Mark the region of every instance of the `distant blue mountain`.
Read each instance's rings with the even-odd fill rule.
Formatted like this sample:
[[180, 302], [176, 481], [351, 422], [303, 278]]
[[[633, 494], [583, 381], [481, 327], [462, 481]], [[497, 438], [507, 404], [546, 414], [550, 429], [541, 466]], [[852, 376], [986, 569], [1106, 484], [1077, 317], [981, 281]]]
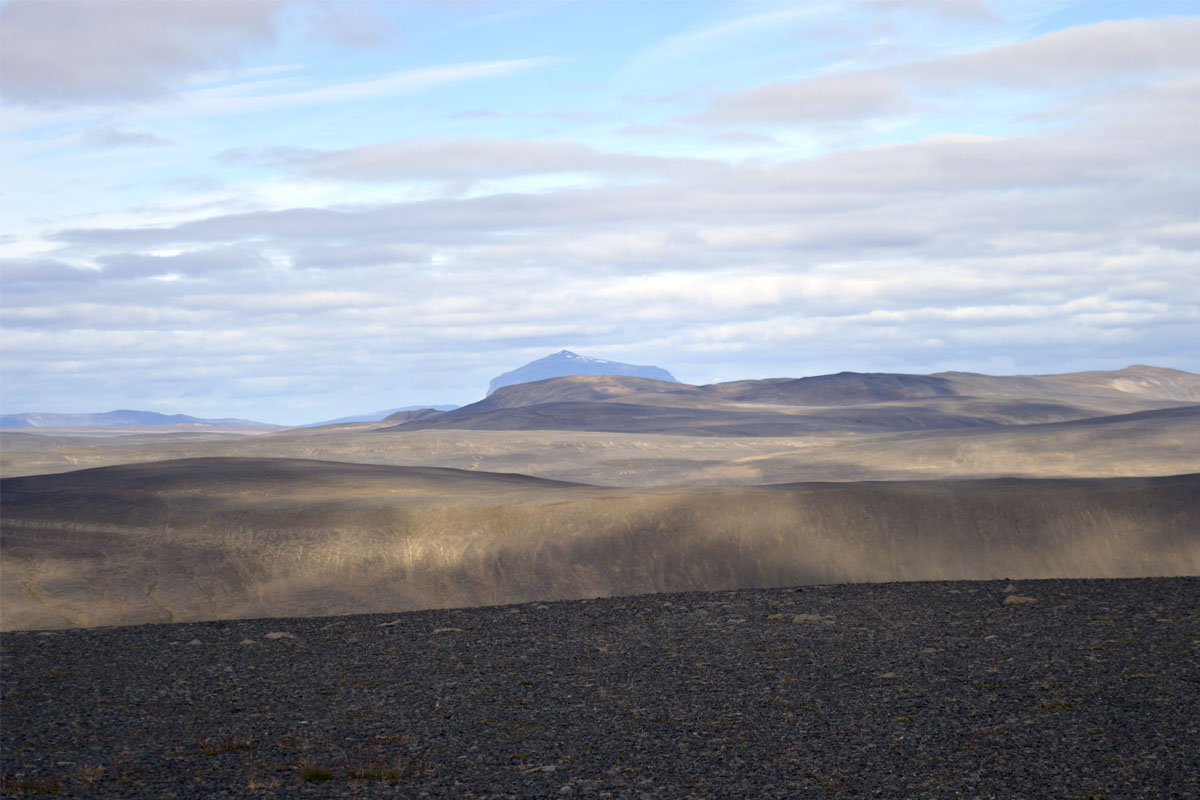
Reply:
[[659, 367], [634, 365], [584, 356], [565, 350], [537, 360], [516, 369], [502, 374], [491, 380], [488, 390], [488, 395], [505, 386], [573, 375], [603, 375], [608, 374], [647, 378], [663, 381], [678, 382], [669, 372]]
[[318, 422], [308, 423], [298, 427], [311, 427], [344, 423], [381, 421], [390, 415], [399, 412], [421, 410], [428, 408], [432, 408], [439, 411], [455, 410], [458, 406], [450, 405], [423, 406], [410, 406], [371, 412]]
[[168, 415], [149, 411], [127, 410], [117, 410], [103, 413], [64, 414], [60, 413], [25, 413], [0, 415], [0, 428], [67, 427], [160, 426], [194, 425], [201, 426], [260, 426], [268, 424], [249, 420], [229, 418], [219, 419], [204, 419], [181, 414]]

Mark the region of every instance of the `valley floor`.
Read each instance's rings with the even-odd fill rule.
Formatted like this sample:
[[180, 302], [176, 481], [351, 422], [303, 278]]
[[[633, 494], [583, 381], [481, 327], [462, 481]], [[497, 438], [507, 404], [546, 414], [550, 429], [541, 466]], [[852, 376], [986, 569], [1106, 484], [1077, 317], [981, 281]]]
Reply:
[[3, 634], [0, 638], [3, 674], [0, 793], [82, 797], [593, 797], [600, 798], [767, 797], [1200, 797], [1200, 578], [894, 583], [676, 594], [331, 618], [246, 620]]

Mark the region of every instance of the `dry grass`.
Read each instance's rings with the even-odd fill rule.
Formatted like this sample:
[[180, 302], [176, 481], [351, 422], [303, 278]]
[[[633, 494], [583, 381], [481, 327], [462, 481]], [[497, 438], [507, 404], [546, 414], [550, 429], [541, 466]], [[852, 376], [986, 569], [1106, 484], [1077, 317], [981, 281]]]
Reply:
[[[803, 485], [712, 490], [632, 490], [552, 485], [477, 474], [294, 461], [283, 473], [276, 462], [241, 462], [232, 479], [230, 461], [200, 461], [106, 470], [85, 487], [79, 475], [7, 481], [2, 579], [4, 629], [253, 616], [295, 616], [485, 604], [651, 592], [856, 581], [1177, 575], [1200, 573], [1200, 478], [1106, 481], [986, 481]], [[138, 474], [157, 474], [158, 485], [139, 485]], [[62, 503], [65, 483], [76, 501]], [[257, 483], [244, 476], [258, 470], [264, 478]]]
[[1168, 475], [1200, 472], [1200, 414], [1186, 408], [1116, 419], [943, 431], [863, 434], [831, 429], [794, 437], [719, 437], [573, 431], [434, 431], [380, 432], [371, 424], [291, 431], [269, 435], [181, 440], [175, 436], [123, 438], [75, 438], [13, 432], [0, 433], [0, 466], [5, 476], [58, 473], [89, 467], [203, 457], [302, 458], [398, 466], [416, 464], [493, 472], [510, 472], [598, 485], [635, 487], [700, 486], [744, 486], [806, 480], [858, 481], [1016, 476], [1029, 477], [1108, 477]]

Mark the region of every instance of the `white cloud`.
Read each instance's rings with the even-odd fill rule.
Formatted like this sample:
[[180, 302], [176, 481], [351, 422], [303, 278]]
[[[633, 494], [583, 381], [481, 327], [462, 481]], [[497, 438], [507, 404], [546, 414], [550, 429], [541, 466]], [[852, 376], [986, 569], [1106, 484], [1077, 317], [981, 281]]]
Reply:
[[951, 21], [980, 22], [993, 22], [998, 19], [989, 6], [982, 0], [865, 0], [864, 7], [872, 11], [890, 12], [923, 13]]
[[0, 88], [8, 101], [38, 105], [146, 100], [167, 97], [192, 73], [236, 63], [246, 49], [270, 41], [276, 32], [276, 18], [284, 3], [271, 0], [206, 0], [202, 2], [163, 2], [159, 0], [11, 0], [0, 7], [0, 74], [4, 75]]
[[256, 153], [235, 152], [224, 154], [227, 160], [256, 162], [289, 167], [313, 177], [334, 180], [367, 181], [430, 180], [451, 182], [526, 175], [587, 172], [651, 174], [704, 168], [704, 161], [605, 153], [582, 144], [569, 142], [539, 142], [524, 140], [443, 140], [423, 139], [394, 141], [335, 151], [285, 149]]
[[908, 70], [915, 80], [952, 86], [978, 83], [1036, 88], [1085, 86], [1093, 81], [1138, 79], [1148, 75], [1178, 73], [1200, 67], [1200, 51], [1195, 44], [1200, 36], [1200, 18], [1184, 17], [1149, 20], [1139, 19], [1103, 22], [1047, 34], [1027, 41], [910, 66]]
[[311, 35], [316, 41], [326, 41], [339, 45], [358, 47], [393, 47], [402, 37], [402, 33], [395, 24], [384, 15], [373, 10], [363, 3], [341, 3], [332, 5], [322, 5], [317, 7], [309, 24]]
[[[707, 126], [663, 123], [697, 97], [633, 106], [573, 88], [591, 62], [516, 58], [522, 48], [449, 48], [406, 60], [424, 67], [396, 71], [392, 54], [374, 50], [336, 77], [309, 64], [293, 69], [308, 53], [271, 51], [232, 74], [241, 44], [201, 66], [185, 60], [164, 71], [163, 90], [183, 99], [168, 105], [78, 114], [20, 106], [19, 187], [10, 208], [35, 195], [43, 205], [0, 238], [4, 269], [5, 404], [45, 410], [82, 393], [100, 406], [129, 405], [131, 392], [155, 402], [189, 402], [174, 409], [301, 422], [375, 407], [475, 400], [500, 369], [563, 347], [671, 367], [684, 378], [711, 380], [852, 369], [923, 371], [1000, 365], [1023, 372], [1148, 362], [1195, 370], [1200, 286], [1195, 279], [1200, 213], [1200, 87], [1196, 59], [1171, 26], [1196, 40], [1194, 20], [1093, 26], [889, 70], [835, 72], [788, 83], [776, 60], [747, 91], [715, 102]], [[650, 55], [672, 65], [773, 30], [760, 18], [677, 39]], [[807, 129], [898, 117], [915, 124], [867, 145], [842, 140], [832, 150]], [[945, 27], [925, 3], [921, 16], [891, 12], [878, 24]], [[1001, 115], [1019, 126], [972, 126], [997, 97], [1013, 100]], [[454, 84], [457, 89], [393, 104], [391, 97]], [[486, 79], [513, 76], [501, 99]], [[520, 106], [548, 86], [552, 104]], [[712, 136], [736, 133], [736, 146], [713, 146]], [[499, 117], [455, 114], [495, 105]], [[649, 80], [691, 81], [659, 69]], [[584, 113], [622, 122], [578, 124]], [[137, 151], [158, 135], [173, 146]], [[280, 113], [234, 119], [223, 115], [258, 110]], [[93, 205], [71, 202], [87, 186]]]
[[82, 136], [82, 141], [85, 145], [101, 148], [131, 147], [135, 148], [158, 147], [169, 146], [172, 142], [166, 139], [149, 133], [125, 130], [104, 126], [89, 128]]
[[1103, 22], [1043, 35], [1031, 40], [968, 53], [881, 69], [829, 73], [787, 83], [770, 84], [718, 97], [706, 111], [690, 119], [713, 124], [744, 124], [751, 121], [770, 124], [841, 122], [899, 115], [914, 109], [927, 92], [952, 92], [993, 87], [1013, 87], [1031, 90], [1066, 89], [1085, 91], [1105, 90], [1110, 82], [1127, 83], [1185, 75], [1200, 67], [1200, 17]]
[[897, 85], [885, 75], [874, 73], [842, 73], [794, 83], [767, 85], [719, 98], [707, 112], [690, 118], [696, 121], [735, 124], [747, 122], [782, 123], [828, 123], [904, 114], [913, 108], [913, 103]]

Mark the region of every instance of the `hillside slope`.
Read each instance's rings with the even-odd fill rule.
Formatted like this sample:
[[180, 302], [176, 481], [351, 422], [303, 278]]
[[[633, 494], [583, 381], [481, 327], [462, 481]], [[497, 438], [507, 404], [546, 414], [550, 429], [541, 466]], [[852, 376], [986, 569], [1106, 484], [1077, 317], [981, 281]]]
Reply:
[[198, 459], [3, 480], [5, 511], [0, 527], [0, 628], [11, 629], [248, 617], [318, 615], [673, 591], [841, 582], [954, 579], [1195, 575], [1200, 569], [1200, 476], [1103, 480], [1020, 480], [823, 483], [699, 490], [606, 489], [487, 473], [290, 460]]

